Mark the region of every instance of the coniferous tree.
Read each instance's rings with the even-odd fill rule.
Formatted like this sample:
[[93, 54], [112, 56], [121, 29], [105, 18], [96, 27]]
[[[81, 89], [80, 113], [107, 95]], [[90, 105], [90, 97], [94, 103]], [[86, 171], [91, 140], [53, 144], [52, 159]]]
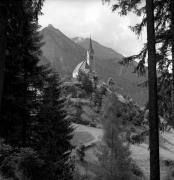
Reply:
[[40, 157], [37, 152], [30, 148], [16, 148], [9, 145], [7, 145], [0, 141], [0, 178], [5, 179], [18, 179], [25, 180], [23, 179], [40, 180], [48, 180], [49, 178], [49, 170], [47, 164]]
[[[173, 97], [172, 92], [172, 82], [174, 79], [169, 71], [173, 63], [169, 56], [172, 52], [172, 38], [173, 34], [172, 25], [172, 5], [173, 1], [171, 0], [168, 1], [164, 0], [154, 1], [154, 12], [155, 30], [156, 44], [157, 44], [156, 48], [158, 71], [160, 76], [158, 76], [158, 90], [159, 102], [158, 100], [159, 106], [159, 113], [168, 120], [168, 123], [172, 123], [172, 112], [174, 108], [172, 106]], [[138, 16], [142, 17], [141, 22], [136, 24], [135, 26], [131, 26], [130, 29], [139, 37], [142, 32], [144, 27], [146, 27], [147, 23], [146, 9], [145, 4], [145, 0], [141, 1], [141, 0], [136, 1], [122, 0], [123, 1], [118, 1], [114, 3], [113, 7], [113, 11], [118, 10], [120, 15], [126, 15], [130, 12], [134, 13]], [[143, 75], [146, 71], [145, 65], [145, 60], [147, 56], [147, 43], [145, 43], [143, 48], [138, 54], [128, 57], [124, 58], [124, 60], [120, 63], [125, 64], [129, 63], [135, 60], [139, 60], [138, 66], [136, 67], [134, 72], [138, 72], [138, 75]], [[147, 82], [143, 84], [148, 84]], [[109, 1], [111, 0], [104, 0]]]
[[71, 179], [72, 173], [72, 167], [70, 162], [70, 155], [72, 148], [70, 141], [72, 137], [72, 133], [73, 129], [68, 114], [66, 110], [66, 102], [65, 97], [62, 96], [62, 89], [59, 77], [55, 74], [51, 74], [49, 78], [48, 77], [48, 82], [44, 88], [42, 105], [37, 117], [38, 121], [34, 139], [36, 140], [36, 145], [35, 143], [36, 150], [40, 153], [42, 158], [46, 161], [52, 170], [52, 179]]
[[[167, 60], [163, 57], [166, 57], [166, 53], [168, 48], [169, 42], [168, 43], [169, 37], [165, 35], [168, 31], [167, 29], [168, 25], [166, 20], [172, 18], [169, 16], [168, 18], [169, 6], [169, 2], [162, 0], [160, 1], [146, 0], [146, 5], [141, 7], [141, 0], [135, 1], [122, 0], [124, 1], [119, 1], [113, 6], [113, 10], [120, 8], [122, 15], [126, 15], [130, 11], [134, 11], [139, 17], [142, 13], [146, 13], [146, 15], [143, 19], [141, 23], [132, 28], [132, 29], [136, 34], [140, 35], [143, 27], [147, 24], [147, 43], [143, 49], [138, 55], [126, 58], [123, 63], [131, 61], [139, 57], [140, 61], [135, 71], [137, 71], [141, 74], [144, 73], [145, 67], [144, 69], [145, 59], [148, 51], [148, 74], [149, 96], [149, 114], [150, 136], [150, 178], [154, 180], [160, 179], [159, 158], [159, 141], [158, 120], [158, 112], [157, 89], [157, 83], [156, 64], [157, 66], [156, 57], [156, 48], [155, 46], [157, 42], [162, 44], [160, 48], [160, 54], [158, 53], [159, 58], [158, 62], [159, 66], [159, 70], [162, 66], [164, 69]], [[153, 17], [155, 13], [155, 18]], [[162, 19], [161, 17], [162, 14]]]
[[171, 26], [170, 30], [171, 28], [172, 42], [171, 40], [172, 48], [172, 87], [171, 100], [172, 104], [171, 102], [172, 106], [172, 119], [174, 119], [174, 1], [172, 0], [170, 0], [170, 4], [171, 20]]
[[79, 71], [78, 78], [78, 79], [82, 84], [82, 89], [84, 89], [88, 95], [91, 95], [93, 91], [93, 83], [91, 77], [90, 79], [90, 74], [88, 73], [82, 72], [84, 71]]
[[6, 35], [7, 21], [6, 16], [7, 18], [7, 12], [6, 5], [7, 5], [5, 1], [1, 3], [0, 10], [0, 37], [1, 35], [0, 40], [0, 60], [1, 58], [0, 63], [0, 114], [1, 112], [1, 108], [2, 96], [3, 90], [4, 76], [5, 60], [6, 44]]
[[[57, 77], [53, 75], [50, 75], [50, 70], [46, 67], [38, 65], [41, 57], [41, 38], [38, 31], [39, 27], [37, 21], [37, 17], [40, 12], [43, 0], [32, 0], [34, 1], [26, 0], [21, 0], [19, 4], [15, 1], [10, 1], [7, 8], [10, 13], [8, 14], [7, 35], [6, 39], [7, 45], [7, 49], [5, 65], [5, 76], [3, 96], [2, 109], [0, 125], [0, 137], [5, 139], [5, 142], [13, 146], [23, 147], [28, 146], [36, 150], [40, 158], [41, 158], [47, 163], [50, 168], [50, 179], [71, 179], [71, 171], [72, 167], [69, 161], [69, 155], [72, 149], [70, 142], [72, 129], [70, 125], [70, 121], [66, 118], [66, 113], [64, 109], [65, 102], [64, 98], [61, 99], [61, 89], [59, 85], [57, 85]], [[52, 131], [47, 131], [49, 127]]]
[[[17, 79], [17, 73], [18, 69], [17, 65], [15, 68], [14, 64], [20, 62], [18, 61], [17, 60], [19, 56], [17, 57], [16, 55], [18, 51], [19, 53], [19, 44], [21, 44], [19, 41], [19, 37], [21, 34], [21, 28], [19, 28], [21, 24], [21, 17], [18, 12], [16, 15], [16, 11], [23, 9], [21, 1], [19, 5], [18, 2], [15, 7], [10, 1], [10, 5], [6, 5], [7, 11], [11, 11], [11, 12], [8, 16], [9, 22], [7, 25], [7, 32], [6, 43], [8, 54], [6, 54], [5, 71], [5, 78], [3, 96], [1, 119], [1, 123], [0, 127], [1, 129], [0, 134], [1, 132], [1, 137], [5, 138], [6, 142], [10, 139], [9, 137], [9, 133], [12, 129], [11, 128], [14, 124], [15, 119], [12, 114], [14, 114], [18, 112], [16, 108], [15, 101], [16, 101], [16, 105], [18, 103], [16, 100], [16, 95], [15, 83], [14, 79]], [[10, 133], [14, 133], [13, 131]], [[15, 43], [16, 40], [16, 45]]]
[[123, 123], [122, 118], [120, 114], [122, 111], [122, 107], [121, 103], [118, 99], [114, 93], [105, 98], [103, 110], [103, 123], [102, 121], [104, 131], [104, 135], [103, 142], [99, 147], [99, 151], [98, 156], [102, 171], [97, 175], [98, 179], [107, 180], [113, 180], [117, 179], [118, 180], [127, 179], [134, 180], [138, 179], [132, 170], [132, 161], [130, 155], [129, 146], [125, 142], [123, 137], [122, 139], [123, 127]]
[[159, 142], [158, 115], [158, 111], [157, 92], [157, 83], [156, 64], [156, 57], [155, 38], [154, 19], [154, 4], [153, 0], [146, 0], [146, 4], [147, 22], [147, 39], [148, 59], [148, 71], [149, 99], [149, 118], [150, 136], [149, 141], [150, 139], [150, 179], [153, 180], [159, 180], [160, 178], [159, 154]]
[[10, 1], [7, 7], [8, 9], [8, 18], [6, 43], [7, 45], [7, 50], [5, 66], [5, 74], [4, 89], [2, 107], [0, 131], [0, 135], [9, 143], [16, 146], [26, 146], [29, 138], [29, 134], [31, 122], [33, 111], [36, 107], [36, 100], [35, 102], [36, 93], [35, 89], [41, 88], [41, 85], [45, 76], [44, 67], [38, 65], [40, 58], [41, 53], [40, 48], [41, 44], [40, 41], [41, 39], [38, 33], [38, 25], [34, 13], [35, 13], [33, 3], [32, 1], [22, 1], [18, 2]]

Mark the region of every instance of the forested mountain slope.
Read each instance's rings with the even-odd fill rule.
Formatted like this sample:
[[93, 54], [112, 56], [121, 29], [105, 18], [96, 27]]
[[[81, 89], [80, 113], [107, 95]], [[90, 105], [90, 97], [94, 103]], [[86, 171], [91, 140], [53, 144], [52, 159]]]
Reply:
[[[119, 63], [123, 56], [117, 52], [116, 52], [110, 48], [105, 47], [97, 42], [93, 40], [93, 46], [95, 54], [94, 56], [96, 65], [96, 70], [99, 77], [105, 81], [110, 77], [113, 78], [118, 88], [119, 93], [130, 96], [140, 105], [142, 106], [146, 103], [147, 99], [147, 89], [139, 87], [136, 85], [142, 82], [147, 78], [143, 77], [139, 77], [133, 73], [134, 65], [126, 67], [124, 67]], [[83, 60], [86, 56], [86, 49], [88, 49], [89, 43], [89, 39], [79, 38], [73, 38], [73, 40], [69, 38], [60, 31], [51, 25], [47, 26], [49, 27], [44, 28], [41, 32], [43, 39], [44, 44], [42, 48], [44, 59], [44, 64], [48, 61], [57, 72], [71, 76], [72, 73], [77, 64]]]

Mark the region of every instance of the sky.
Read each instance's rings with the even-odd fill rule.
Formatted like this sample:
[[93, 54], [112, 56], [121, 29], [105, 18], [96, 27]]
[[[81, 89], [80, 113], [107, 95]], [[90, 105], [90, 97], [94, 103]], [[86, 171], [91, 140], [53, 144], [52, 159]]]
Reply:
[[127, 27], [131, 25], [134, 25], [140, 21], [140, 18], [136, 17], [135, 15], [131, 14], [125, 17], [122, 16], [120, 17], [117, 12], [112, 13], [111, 4], [105, 3], [107, 4], [103, 5], [101, 0], [46, 0], [43, 7], [43, 11], [44, 15], [40, 16], [39, 22], [42, 27], [45, 27], [51, 24], [56, 28], [63, 32], [66, 35], [71, 38], [76, 37], [81, 37], [86, 38], [90, 36], [95, 40], [103, 45], [111, 48], [124, 55], [125, 56], [129, 56], [138, 53], [141, 48], [142, 48], [143, 44], [146, 40], [146, 35], [145, 31], [142, 36], [138, 39], [136, 35]]

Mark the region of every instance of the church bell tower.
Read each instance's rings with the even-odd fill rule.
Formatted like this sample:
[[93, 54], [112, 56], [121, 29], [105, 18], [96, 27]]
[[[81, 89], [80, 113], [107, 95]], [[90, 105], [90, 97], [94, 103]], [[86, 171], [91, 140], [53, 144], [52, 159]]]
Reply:
[[90, 72], [95, 72], [95, 68], [94, 55], [94, 50], [92, 46], [92, 41], [90, 36], [89, 48], [87, 52], [87, 62], [89, 66], [90, 70]]

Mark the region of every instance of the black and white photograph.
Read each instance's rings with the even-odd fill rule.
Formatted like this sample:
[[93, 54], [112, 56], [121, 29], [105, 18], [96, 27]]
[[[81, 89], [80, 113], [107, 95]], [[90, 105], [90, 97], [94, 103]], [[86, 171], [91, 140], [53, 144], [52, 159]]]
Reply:
[[0, 180], [174, 180], [174, 0], [0, 0], [0, 7]]

